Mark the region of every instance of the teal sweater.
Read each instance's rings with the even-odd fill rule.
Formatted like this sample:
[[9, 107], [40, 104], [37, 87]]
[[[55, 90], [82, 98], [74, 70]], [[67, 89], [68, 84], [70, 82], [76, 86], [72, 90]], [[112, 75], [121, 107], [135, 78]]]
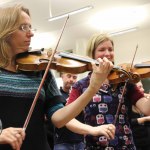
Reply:
[[[23, 127], [25, 121], [34, 98], [41, 81], [43, 72], [18, 72], [16, 73], [4, 70], [5, 69], [0, 69], [0, 117], [3, 123], [3, 128], [12, 127]], [[48, 145], [44, 128], [44, 117], [45, 113], [48, 117], [51, 117], [54, 112], [62, 107], [63, 107], [61, 100], [63, 98], [57, 87], [55, 80], [51, 72], [49, 72], [43, 87], [41, 90], [40, 94], [35, 107], [32, 115], [26, 130], [26, 137], [21, 148], [21, 150], [49, 150], [49, 146]], [[0, 145], [0, 150], [11, 150], [11, 147], [8, 145]]]

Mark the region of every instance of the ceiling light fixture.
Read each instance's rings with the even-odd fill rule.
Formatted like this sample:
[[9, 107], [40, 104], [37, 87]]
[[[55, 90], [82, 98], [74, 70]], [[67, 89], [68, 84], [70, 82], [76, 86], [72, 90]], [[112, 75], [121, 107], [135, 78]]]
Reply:
[[93, 6], [89, 5], [91, 6], [88, 6], [81, 8], [80, 9], [69, 12], [68, 12], [64, 14], [52, 17], [48, 19], [48, 21], [52, 21], [60, 19], [68, 16], [69, 14], [69, 16], [79, 13], [86, 11], [93, 8]]
[[109, 35], [113, 36], [122, 34], [133, 31], [137, 30], [137, 27], [135, 27], [126, 29], [120, 31], [114, 32], [109, 33]]
[[0, 6], [5, 5], [7, 3], [9, 3], [13, 1], [14, 0], [0, 0]]

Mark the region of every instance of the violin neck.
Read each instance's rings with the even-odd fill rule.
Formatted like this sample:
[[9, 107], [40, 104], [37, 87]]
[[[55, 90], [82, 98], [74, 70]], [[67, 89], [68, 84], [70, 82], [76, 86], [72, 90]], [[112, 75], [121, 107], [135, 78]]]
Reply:
[[137, 68], [150, 68], [150, 64], [135, 64], [134, 67]]
[[86, 63], [95, 62], [97, 64], [99, 63], [95, 60], [87, 57], [86, 58], [72, 53], [62, 52], [61, 53], [60, 51], [59, 56], [66, 58], [71, 58], [71, 59], [83, 62], [88, 62]]
[[[97, 65], [100, 63], [98, 61], [91, 58], [86, 57], [86, 58], [72, 53], [66, 52], [61, 52], [60, 51], [59, 56], [66, 58], [71, 58], [71, 59], [83, 62], [89, 63], [93, 62]], [[119, 66], [114, 66], [112, 70], [117, 71], [117, 70], [121, 70], [121, 67]]]

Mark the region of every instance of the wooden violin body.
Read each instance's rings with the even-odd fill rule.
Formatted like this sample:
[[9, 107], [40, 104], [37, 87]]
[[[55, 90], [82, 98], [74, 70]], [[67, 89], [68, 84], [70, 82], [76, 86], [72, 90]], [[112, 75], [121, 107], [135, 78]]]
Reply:
[[[45, 69], [47, 66], [47, 64], [51, 55], [52, 54], [42, 53], [33, 53], [27, 54], [29, 53], [25, 53], [18, 55], [18, 56], [16, 60], [18, 70], [27, 71], [38, 71], [45, 70]], [[55, 54], [54, 60], [52, 62], [50, 66], [50, 68], [58, 71], [59, 72], [68, 72], [77, 74], [82, 73], [86, 71], [91, 71], [92, 69], [92, 67], [89, 62], [89, 64], [76, 60], [69, 58], [61, 57], [61, 54], [60, 56], [59, 53]]]
[[147, 62], [143, 62], [140, 64], [135, 64], [134, 67], [134, 71], [138, 73], [139, 75], [140, 73], [140, 77], [143, 79], [144, 78], [149, 78], [150, 76], [150, 61], [145, 61]]
[[[140, 81], [140, 79], [149, 78], [150, 76], [150, 61], [145, 61], [147, 62], [142, 62], [141, 64], [137, 64], [133, 65], [133, 68], [130, 63], [128, 63], [120, 64], [119, 66], [124, 69], [128, 72], [133, 73], [133, 78], [139, 78]], [[137, 77], [138, 76], [140, 77]]]

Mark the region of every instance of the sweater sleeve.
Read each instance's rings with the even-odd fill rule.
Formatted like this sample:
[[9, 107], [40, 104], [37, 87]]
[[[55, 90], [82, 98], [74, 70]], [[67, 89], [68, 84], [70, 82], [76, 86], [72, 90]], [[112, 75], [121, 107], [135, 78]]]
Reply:
[[45, 95], [46, 99], [45, 100], [45, 111], [48, 117], [50, 118], [53, 114], [55, 112], [59, 109], [63, 107], [64, 106], [63, 104], [64, 98], [61, 94], [58, 88], [54, 77], [52, 73], [50, 72], [52, 71], [49, 71], [46, 79], [44, 83]]

